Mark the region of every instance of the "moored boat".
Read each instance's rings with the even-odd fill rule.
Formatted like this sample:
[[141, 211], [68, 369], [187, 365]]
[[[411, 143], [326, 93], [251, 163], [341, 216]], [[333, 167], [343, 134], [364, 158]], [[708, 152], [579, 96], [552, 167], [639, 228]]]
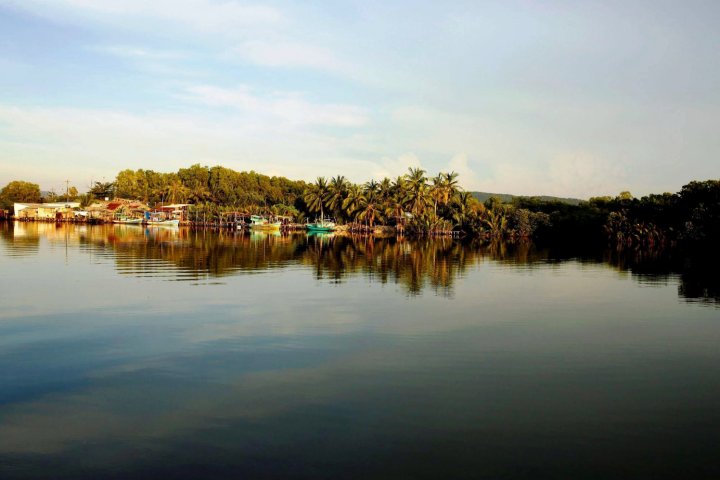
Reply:
[[138, 225], [142, 224], [143, 220], [142, 218], [133, 218], [121, 217], [113, 220], [113, 223], [120, 224], [127, 224]]
[[144, 220], [145, 225], [158, 226], [177, 227], [181, 221], [178, 219], [170, 219], [166, 218], [162, 212], [146, 212]]
[[257, 230], [280, 230], [282, 223], [281, 221], [272, 221], [265, 217], [254, 215], [250, 216], [250, 228]]
[[336, 230], [336, 223], [331, 219], [320, 218], [315, 221], [316, 222], [306, 223], [306, 229], [310, 232], [330, 232]]
[[176, 219], [149, 219], [146, 223], [147, 225], [158, 226], [162, 226], [175, 227], [179, 226], [180, 220]]

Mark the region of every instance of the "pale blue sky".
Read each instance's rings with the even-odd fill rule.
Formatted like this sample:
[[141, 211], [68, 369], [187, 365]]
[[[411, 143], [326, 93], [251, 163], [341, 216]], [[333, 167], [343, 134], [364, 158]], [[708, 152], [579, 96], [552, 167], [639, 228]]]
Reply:
[[629, 190], [637, 195], [676, 190], [692, 179], [719, 178], [720, 118], [720, 3], [664, 1], [451, 1], [243, 2], [228, 0], [0, 0], [0, 184], [18, 178], [39, 182], [44, 189], [61, 188], [66, 178], [83, 190], [92, 180], [112, 179], [118, 170], [144, 168], [170, 172], [197, 162], [310, 180], [319, 175], [343, 174], [355, 181], [398, 175], [417, 164], [430, 171], [456, 170], [466, 188], [498, 192], [586, 197]]

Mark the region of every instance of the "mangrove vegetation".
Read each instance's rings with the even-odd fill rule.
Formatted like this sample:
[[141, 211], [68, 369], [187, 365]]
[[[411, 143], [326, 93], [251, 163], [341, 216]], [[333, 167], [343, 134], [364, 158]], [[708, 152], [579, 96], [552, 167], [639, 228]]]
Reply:
[[333, 217], [340, 225], [361, 226], [369, 232], [380, 226], [391, 227], [401, 234], [428, 236], [451, 233], [490, 239], [531, 239], [555, 242], [607, 242], [620, 246], [658, 247], [679, 244], [709, 244], [720, 239], [720, 180], [692, 181], [676, 193], [655, 194], [636, 198], [627, 191], [616, 196], [598, 197], [579, 202], [545, 197], [490, 197], [481, 202], [477, 194], [463, 189], [456, 172], [441, 172], [434, 176], [419, 168], [410, 168], [405, 175], [355, 184], [340, 174], [331, 178], [319, 177], [311, 183], [253, 172], [240, 172], [220, 166], [207, 167], [197, 164], [171, 173], [162, 173], [149, 170], [122, 170], [112, 182], [95, 182], [81, 195], [75, 187], [66, 189], [65, 195], [46, 193], [42, 199], [39, 186], [25, 181], [12, 181], [0, 191], [0, 206], [9, 210], [14, 202], [49, 200], [72, 200], [88, 206], [94, 199], [115, 198], [137, 199], [151, 205], [183, 203], [190, 204], [190, 217], [212, 222], [231, 212], [282, 215], [301, 223], [316, 217]]

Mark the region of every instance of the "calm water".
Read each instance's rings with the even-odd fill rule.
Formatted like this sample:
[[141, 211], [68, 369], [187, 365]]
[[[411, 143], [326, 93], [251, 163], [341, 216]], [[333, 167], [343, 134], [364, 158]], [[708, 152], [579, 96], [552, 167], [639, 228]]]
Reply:
[[353, 240], [334, 236], [274, 236], [143, 228], [7, 224], [0, 228], [0, 478], [239, 478], [506, 478], [513, 479], [720, 478], [720, 315], [717, 270], [706, 263], [649, 253], [580, 255], [521, 246], [462, 244], [456, 241]]

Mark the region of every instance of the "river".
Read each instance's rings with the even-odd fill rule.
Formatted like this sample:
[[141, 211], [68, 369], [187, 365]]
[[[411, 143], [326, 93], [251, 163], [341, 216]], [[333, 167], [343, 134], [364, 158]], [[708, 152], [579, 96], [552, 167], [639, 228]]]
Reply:
[[97, 226], [18, 223], [0, 225], [0, 478], [152, 478], [175, 479], [253, 478], [386, 478], [591, 479], [720, 478], [720, 300], [716, 270], [663, 253], [602, 251], [589, 253], [519, 244], [483, 244], [473, 241], [352, 238], [329, 235], [274, 235], [126, 226]]

